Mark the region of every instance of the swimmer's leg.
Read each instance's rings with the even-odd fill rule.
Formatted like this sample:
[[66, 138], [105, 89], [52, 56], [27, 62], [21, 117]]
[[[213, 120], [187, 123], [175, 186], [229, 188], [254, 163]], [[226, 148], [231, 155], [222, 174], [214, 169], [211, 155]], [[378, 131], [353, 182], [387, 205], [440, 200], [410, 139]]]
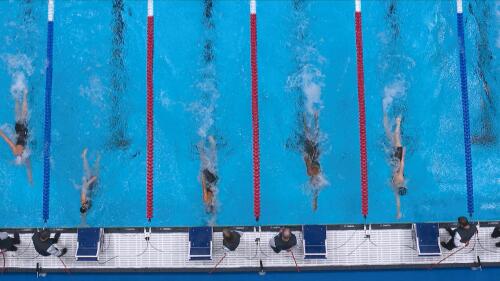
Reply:
[[318, 202], [318, 195], [319, 195], [317, 191], [315, 191], [314, 193], [313, 191], [312, 207], [313, 211], [316, 211], [317, 210]]
[[401, 116], [398, 116], [396, 119], [396, 126], [395, 128], [393, 138], [394, 136], [394, 146], [398, 147], [402, 146], [401, 137]]
[[82, 159], [83, 167], [85, 176], [87, 179], [90, 178], [91, 174], [91, 172], [87, 158], [87, 156], [88, 148], [84, 148], [81, 155]]
[[100, 163], [101, 155], [99, 154], [97, 154], [96, 158], [93, 165], [93, 172], [92, 174], [96, 176], [97, 178], [99, 173], [100, 167]]
[[210, 145], [210, 148], [209, 153], [210, 151], [209, 160], [213, 163], [211, 163], [215, 168], [217, 153], [216, 146], [216, 142], [213, 136], [211, 135], [207, 137]]
[[22, 120], [26, 122], [27, 120], [28, 112], [28, 108], [27, 93], [28, 93], [27, 89], [24, 89], [23, 92], [23, 100], [22, 105], [21, 120]]

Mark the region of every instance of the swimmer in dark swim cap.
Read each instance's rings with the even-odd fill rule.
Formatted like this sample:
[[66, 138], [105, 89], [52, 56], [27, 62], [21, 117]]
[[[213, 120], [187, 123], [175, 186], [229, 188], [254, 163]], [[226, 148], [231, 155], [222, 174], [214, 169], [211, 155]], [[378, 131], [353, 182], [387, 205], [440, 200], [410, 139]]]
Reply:
[[1, 129], [0, 131], [0, 135], [9, 146], [13, 153], [16, 158], [15, 162], [18, 166], [24, 164], [26, 167], [28, 181], [31, 185], [33, 184], [32, 177], [32, 172], [30, 160], [29, 155], [29, 150], [27, 146], [29, 136], [28, 123], [28, 110], [27, 95], [28, 91], [25, 87], [23, 90], [23, 95], [22, 104], [16, 99], [15, 112], [15, 128], [16, 138], [15, 142], [8, 137]]
[[384, 127], [387, 137], [391, 144], [392, 150], [391, 159], [391, 163], [393, 167], [392, 173], [391, 184], [395, 194], [396, 200], [397, 213], [396, 217], [401, 219], [400, 202], [400, 196], [403, 196], [407, 194], [407, 188], [405, 184], [406, 181], [404, 173], [405, 161], [405, 155], [406, 149], [402, 146], [401, 135], [401, 116], [395, 117], [395, 129], [391, 134], [391, 128], [387, 114], [384, 114]]

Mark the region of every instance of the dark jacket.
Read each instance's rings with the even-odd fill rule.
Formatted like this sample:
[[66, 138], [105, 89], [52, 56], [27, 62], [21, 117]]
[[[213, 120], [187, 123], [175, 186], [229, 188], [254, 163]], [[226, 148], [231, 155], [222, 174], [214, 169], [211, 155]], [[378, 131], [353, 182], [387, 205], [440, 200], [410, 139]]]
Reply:
[[0, 250], [10, 249], [13, 245], [14, 247], [14, 239], [10, 237], [8, 237], [5, 239], [0, 240]]
[[470, 241], [470, 240], [474, 235], [477, 231], [476, 225], [470, 224], [468, 229], [466, 229], [462, 227], [458, 227], [456, 230], [456, 232], [460, 235], [461, 239], [460, 242], [462, 243], [466, 243]]
[[229, 238], [224, 237], [223, 242], [223, 246], [232, 251], [236, 250], [240, 243], [240, 241], [241, 235], [236, 231], [231, 231], [230, 234], [231, 234]]
[[48, 250], [52, 245], [57, 243], [58, 241], [59, 235], [55, 234], [57, 235], [53, 238], [50, 238], [45, 241], [40, 240], [41, 232], [36, 232], [32, 237], [33, 244], [35, 248], [35, 249], [40, 255], [44, 256], [48, 256], [52, 255], [48, 252]]
[[273, 249], [278, 253], [283, 250], [287, 250], [293, 247], [297, 244], [297, 240], [295, 235], [292, 232], [288, 241], [284, 241], [282, 235], [282, 233], [280, 233], [274, 237], [275, 246]]

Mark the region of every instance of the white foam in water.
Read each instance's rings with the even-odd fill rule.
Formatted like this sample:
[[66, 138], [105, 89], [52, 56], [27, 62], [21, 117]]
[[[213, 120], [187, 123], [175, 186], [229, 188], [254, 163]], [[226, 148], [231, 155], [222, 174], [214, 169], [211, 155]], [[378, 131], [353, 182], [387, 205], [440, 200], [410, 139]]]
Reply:
[[497, 31], [496, 46], [498, 48], [500, 48], [500, 27], [499, 29], [500, 23], [500, 1], [497, 1], [495, 7], [496, 26]]
[[102, 84], [101, 79], [97, 76], [90, 76], [88, 86], [80, 86], [79, 91], [80, 91], [80, 95], [89, 99], [93, 105], [98, 106], [102, 108], [105, 104], [104, 99], [104, 94], [106, 90], [105, 86]]
[[496, 203], [484, 203], [480, 205], [480, 209], [483, 210], [494, 210], [498, 208], [500, 208]]
[[28, 90], [27, 83], [27, 78], [33, 74], [33, 68], [31, 59], [27, 55], [23, 54], [15, 54], [17, 55], [9, 54], [4, 54], [0, 56], [7, 65], [8, 72], [11, 76], [12, 81], [11, 84], [10, 91], [14, 99], [18, 100], [22, 99], [23, 92]]
[[10, 88], [10, 92], [11, 92], [13, 98], [17, 100], [21, 100], [23, 95], [24, 91], [28, 91], [27, 86], [27, 84], [25, 76], [23, 72], [18, 71], [12, 74], [12, 83]]
[[383, 107], [383, 111], [387, 114], [389, 107], [393, 104], [394, 100], [402, 97], [406, 94], [406, 89], [407, 89], [405, 80], [401, 77], [400, 77], [388, 85], [384, 87]]

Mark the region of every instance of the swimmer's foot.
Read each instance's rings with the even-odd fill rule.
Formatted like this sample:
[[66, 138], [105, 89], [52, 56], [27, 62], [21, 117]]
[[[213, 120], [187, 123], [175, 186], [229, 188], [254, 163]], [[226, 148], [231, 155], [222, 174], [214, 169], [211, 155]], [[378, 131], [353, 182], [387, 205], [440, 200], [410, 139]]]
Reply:
[[397, 219], [401, 219], [402, 215], [400, 212], [398, 213], [397, 213], [396, 217]]
[[312, 201], [312, 209], [314, 213], [317, 209], [318, 204], [317, 202], [317, 198], [318, 200], [317, 196], [314, 196], [313, 200]]
[[399, 126], [400, 126], [401, 122], [402, 122], [402, 118], [401, 115], [398, 115], [398, 117], [396, 117], [396, 125]]
[[84, 148], [81, 155], [82, 158], [85, 158], [87, 154], [88, 150], [88, 148]]

